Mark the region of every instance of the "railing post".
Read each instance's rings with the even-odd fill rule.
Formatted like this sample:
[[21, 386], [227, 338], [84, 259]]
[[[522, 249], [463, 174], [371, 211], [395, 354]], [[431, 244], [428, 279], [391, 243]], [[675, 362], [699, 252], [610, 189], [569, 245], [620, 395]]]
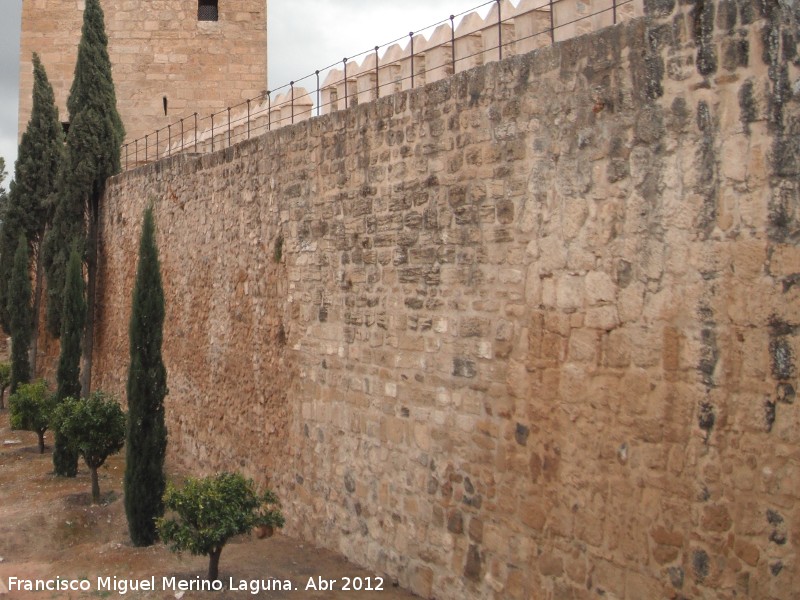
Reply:
[[554, 12], [553, 0], [549, 0], [550, 18], [551, 45], [555, 45], [555, 29]]
[[347, 59], [346, 56], [343, 60], [344, 78], [344, 109], [346, 110], [348, 107], [349, 101], [348, 103], [348, 98], [347, 65]]
[[501, 5], [501, 0], [496, 0], [497, 7], [498, 13], [498, 44], [499, 60], [502, 60], [502, 49], [503, 45], [502, 38], [502, 28]]
[[247, 138], [249, 141], [250, 137], [250, 118], [251, 108], [250, 110], [251, 100], [247, 98]]
[[148, 139], [149, 135], [148, 133], [145, 137], [145, 160], [144, 158], [145, 165], [148, 161]]
[[268, 131], [271, 131], [271, 95], [269, 90], [267, 90], [266, 94], [268, 102]]
[[198, 114], [196, 111], [194, 114], [194, 150], [196, 154], [197, 152], [198, 140]]
[[127, 172], [128, 168], [128, 150], [129, 144], [125, 144], [124, 146], [125, 150], [125, 169]]
[[155, 160], [158, 161], [159, 159], [159, 130], [156, 130], [155, 135], [156, 133], [156, 155]]
[[214, 150], [214, 115], [212, 112], [210, 116], [211, 120], [211, 151], [213, 154]]
[[182, 117], [180, 121], [181, 127], [181, 152], [185, 151], [184, 150], [184, 120]]
[[168, 127], [168, 157], [171, 157], [171, 124], [169, 124]]
[[379, 70], [379, 46], [375, 46], [375, 51], [376, 65], [375, 69], [376, 79], [376, 94], [375, 98], [376, 100], [380, 98]]
[[229, 106], [227, 109], [227, 117], [228, 123], [227, 127], [228, 141], [228, 147], [232, 146], [231, 145], [231, 109]]
[[455, 74], [456, 70], [456, 49], [455, 36], [454, 15], [450, 15], [451, 29], [451, 43], [452, 65], [452, 74]]
[[413, 90], [414, 86], [414, 44], [413, 46], [414, 35], [413, 31], [409, 32], [410, 42], [410, 60], [411, 80], [411, 84], [410, 86]]
[[138, 137], [135, 141], [135, 160], [137, 167], [138, 165]]
[[319, 74], [319, 70], [315, 70], [316, 80], [316, 96], [317, 112], [317, 116], [321, 115], [320, 114], [320, 93]]
[[617, 0], [612, 0], [612, 8], [613, 24], [617, 24]]
[[294, 81], [291, 81], [290, 84], [291, 95], [290, 96], [291, 115], [291, 119], [290, 123], [294, 125], [294, 89], [293, 84], [294, 86]]

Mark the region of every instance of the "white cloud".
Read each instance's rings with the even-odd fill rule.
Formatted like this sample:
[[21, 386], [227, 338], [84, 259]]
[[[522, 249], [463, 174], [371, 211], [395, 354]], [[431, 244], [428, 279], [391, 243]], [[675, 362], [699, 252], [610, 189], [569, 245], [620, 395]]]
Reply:
[[[19, 64], [19, 34], [21, 14], [22, 0], [3, 0], [5, 12], [4, 17], [0, 23], [0, 154], [6, 160], [6, 169], [11, 173], [17, 154], [17, 123]], [[8, 180], [3, 186], [8, 188]]]

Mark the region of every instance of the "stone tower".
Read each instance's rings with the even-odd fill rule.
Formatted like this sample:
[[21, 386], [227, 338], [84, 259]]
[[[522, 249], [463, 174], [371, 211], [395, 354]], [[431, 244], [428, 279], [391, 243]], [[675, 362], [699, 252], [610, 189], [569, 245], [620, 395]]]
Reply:
[[[119, 110], [126, 129], [126, 142], [141, 137], [194, 112], [203, 117], [261, 93], [267, 86], [267, 51], [266, 0], [101, 0], [109, 42], [109, 50]], [[53, 86], [62, 121], [68, 121], [66, 102], [73, 76], [82, 22], [84, 0], [23, 0], [22, 16], [20, 66], [19, 136], [25, 129], [30, 116], [33, 79], [31, 58], [33, 51], [39, 54]]]

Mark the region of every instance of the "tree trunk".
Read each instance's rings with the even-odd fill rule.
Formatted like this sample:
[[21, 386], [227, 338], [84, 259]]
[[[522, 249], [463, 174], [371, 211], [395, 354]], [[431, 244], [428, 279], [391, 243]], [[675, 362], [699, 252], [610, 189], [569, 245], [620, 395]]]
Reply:
[[92, 504], [100, 504], [100, 491], [98, 478], [97, 467], [90, 467], [91, 474], [92, 494]]
[[95, 317], [98, 239], [99, 207], [100, 197], [91, 197], [90, 202], [90, 208], [87, 244], [87, 308], [83, 344], [83, 367], [81, 373], [81, 397], [88, 397], [91, 390], [91, 378], [93, 351], [93, 334]]
[[45, 432], [43, 431], [39, 431], [37, 432], [38, 436], [38, 440], [39, 450], [40, 454], [43, 454], [45, 450], [45, 446], [44, 437]]
[[33, 302], [33, 322], [29, 361], [31, 366], [31, 374], [33, 379], [36, 379], [37, 369], [38, 339], [41, 302], [43, 287], [43, 275], [44, 271], [43, 262], [43, 253], [42, 248], [44, 236], [43, 233], [37, 247], [36, 254], [36, 259], [35, 284]]
[[5, 387], [2, 387], [2, 390], [0, 390], [0, 410], [2, 410], [5, 408], [4, 403]]
[[219, 562], [222, 548], [218, 548], [209, 553], [209, 562], [208, 575], [207, 579], [210, 581], [214, 581], [219, 579]]

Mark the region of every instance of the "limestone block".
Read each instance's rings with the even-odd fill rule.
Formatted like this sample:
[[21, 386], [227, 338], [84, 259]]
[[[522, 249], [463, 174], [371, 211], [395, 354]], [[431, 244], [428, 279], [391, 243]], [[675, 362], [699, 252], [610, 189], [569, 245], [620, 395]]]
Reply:
[[573, 310], [583, 306], [584, 302], [585, 286], [584, 278], [573, 275], [563, 275], [557, 278], [556, 287], [556, 305], [559, 309], [568, 310]]
[[587, 327], [609, 331], [617, 327], [620, 323], [618, 312], [615, 306], [607, 305], [587, 309], [585, 322]]
[[588, 362], [596, 365], [598, 359], [600, 343], [597, 330], [586, 329], [572, 331], [569, 338], [569, 343], [567, 356], [569, 360], [579, 362]]
[[606, 302], [613, 302], [616, 298], [616, 287], [611, 278], [607, 273], [598, 271], [593, 271], [586, 274], [585, 283], [586, 298], [590, 306]]

